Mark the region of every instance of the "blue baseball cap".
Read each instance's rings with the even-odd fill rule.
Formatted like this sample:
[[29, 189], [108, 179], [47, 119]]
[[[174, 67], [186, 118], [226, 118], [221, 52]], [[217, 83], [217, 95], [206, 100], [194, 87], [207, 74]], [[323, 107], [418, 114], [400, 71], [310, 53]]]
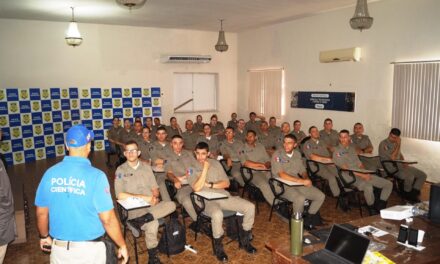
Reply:
[[88, 130], [84, 125], [75, 125], [70, 128], [67, 132], [66, 137], [66, 145], [69, 147], [80, 147], [85, 145], [94, 139], [94, 135], [93, 131]]

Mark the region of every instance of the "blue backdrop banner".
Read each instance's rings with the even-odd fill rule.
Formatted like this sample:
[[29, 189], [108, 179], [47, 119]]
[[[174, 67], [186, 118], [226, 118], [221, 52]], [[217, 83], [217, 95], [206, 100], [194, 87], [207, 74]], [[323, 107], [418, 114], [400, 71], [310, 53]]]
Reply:
[[302, 108], [324, 110], [345, 111], [350, 112], [354, 112], [355, 106], [355, 93], [347, 92], [320, 92], [298, 91], [293, 91], [291, 97], [291, 108]]

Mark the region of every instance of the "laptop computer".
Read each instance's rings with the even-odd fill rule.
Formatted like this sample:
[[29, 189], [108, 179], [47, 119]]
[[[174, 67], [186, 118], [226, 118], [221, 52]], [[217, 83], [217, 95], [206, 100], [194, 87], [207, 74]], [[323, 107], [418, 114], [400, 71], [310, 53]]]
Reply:
[[370, 242], [369, 238], [346, 228], [340, 225], [335, 224], [332, 228], [324, 249], [315, 252], [305, 256], [303, 258], [313, 264], [320, 264], [351, 263], [361, 264], [368, 248]]

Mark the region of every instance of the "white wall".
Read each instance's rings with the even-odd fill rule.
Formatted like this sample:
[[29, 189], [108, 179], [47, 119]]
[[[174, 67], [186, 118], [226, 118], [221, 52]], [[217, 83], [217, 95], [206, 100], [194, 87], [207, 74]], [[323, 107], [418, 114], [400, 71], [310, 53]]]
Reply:
[[[236, 94], [237, 84], [237, 35], [227, 33], [227, 41], [230, 46], [228, 52], [220, 53], [213, 50], [218, 36], [218, 32], [211, 32], [184, 30], [86, 24], [80, 23], [79, 28], [84, 40], [81, 46], [74, 48], [65, 45], [64, 34], [69, 23], [0, 19], [0, 88], [15, 87], [21, 88], [38, 87], [77, 87], [81, 88], [92, 87], [145, 87], [158, 86], [162, 88], [162, 110], [165, 123], [168, 123], [169, 117], [173, 115], [172, 105], [173, 91], [173, 72], [219, 72], [219, 85], [218, 114], [221, 120], [228, 120], [230, 112], [236, 110], [236, 99], [229, 94]], [[163, 64], [158, 61], [162, 54], [177, 54], [181, 55], [194, 54], [212, 55], [213, 59], [210, 64]], [[176, 116], [183, 128], [185, 118], [195, 119], [195, 114], [178, 114]], [[203, 117], [207, 120], [212, 113], [203, 113]]]
[[[354, 113], [288, 108], [284, 120], [291, 122], [296, 119], [302, 120], [304, 130], [313, 125], [321, 126], [325, 117], [333, 118], [335, 129], [347, 128], [351, 130], [354, 123], [359, 121], [364, 123], [366, 130], [376, 147], [387, 135], [391, 126], [393, 67], [390, 62], [396, 61], [440, 59], [440, 17], [437, 13], [440, 9], [440, 0], [385, 0], [369, 4], [370, 15], [375, 19], [371, 29], [361, 32], [352, 30], [349, 25], [349, 19], [353, 16], [354, 7], [244, 32], [238, 34], [238, 98], [248, 98], [248, 69], [281, 66], [285, 68], [286, 96], [290, 101], [290, 92], [295, 90], [356, 92], [356, 109]], [[428, 173], [428, 179], [440, 183], [440, 143], [408, 139], [403, 140], [403, 153], [407, 159], [417, 159], [420, 167]], [[319, 51], [352, 47], [361, 47], [363, 55], [362, 61], [357, 63], [347, 62], [324, 64], [319, 63], [318, 58]], [[239, 116], [248, 116], [247, 99], [243, 99], [238, 106]]]

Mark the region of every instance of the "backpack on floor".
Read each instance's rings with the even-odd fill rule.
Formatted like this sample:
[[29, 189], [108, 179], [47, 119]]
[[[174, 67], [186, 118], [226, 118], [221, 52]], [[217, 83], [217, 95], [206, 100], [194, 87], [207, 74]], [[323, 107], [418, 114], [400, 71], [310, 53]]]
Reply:
[[180, 223], [177, 218], [171, 218], [169, 222], [165, 223], [164, 231], [159, 242], [158, 248], [161, 253], [167, 254], [167, 247], [168, 249], [168, 253], [171, 255], [179, 254], [185, 250], [186, 238], [186, 230], [183, 224]]

